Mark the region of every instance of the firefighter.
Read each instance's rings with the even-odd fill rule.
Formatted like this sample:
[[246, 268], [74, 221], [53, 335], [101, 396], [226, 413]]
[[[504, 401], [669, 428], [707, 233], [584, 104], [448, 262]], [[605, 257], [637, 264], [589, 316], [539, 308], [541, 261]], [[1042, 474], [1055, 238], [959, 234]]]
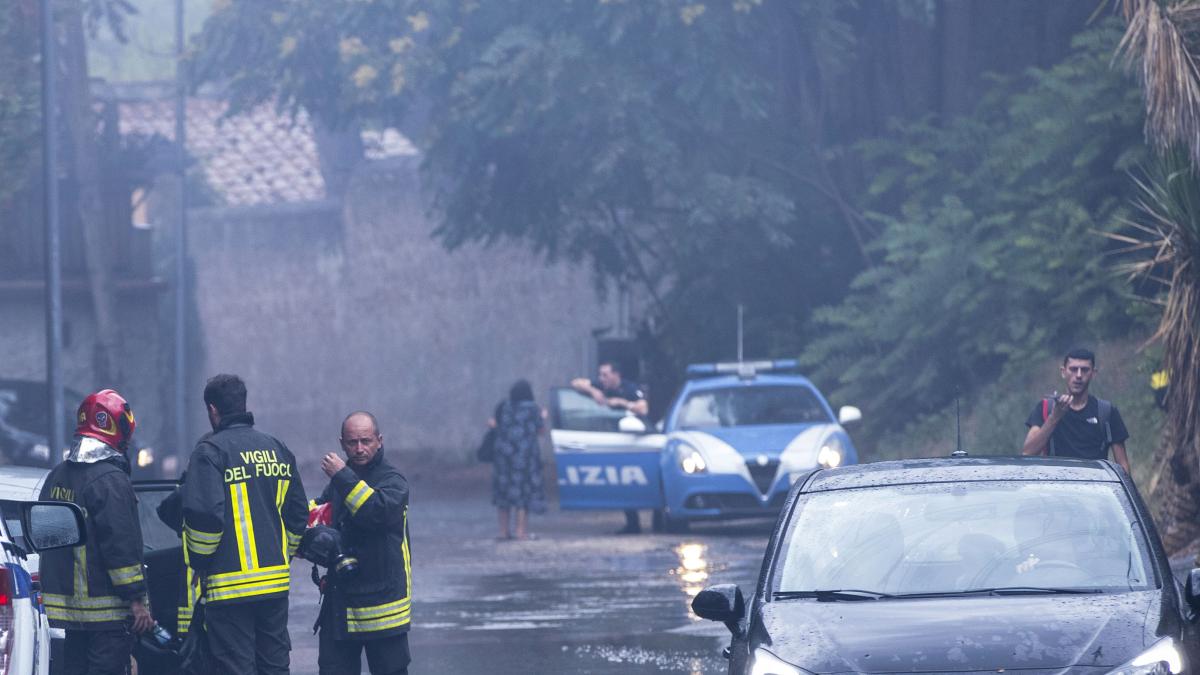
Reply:
[[[190, 566], [187, 548], [185, 546], [182, 553], [184, 563], [181, 575], [176, 610], [176, 629], [175, 634], [181, 641], [189, 633], [196, 603], [199, 599], [199, 587], [194, 570]], [[161, 521], [182, 538], [183, 526], [182, 501], [182, 485], [186, 480], [186, 470], [179, 479], [180, 485], [157, 506], [156, 512]]]
[[407, 481], [385, 458], [377, 422], [372, 413], [361, 411], [350, 414], [342, 424], [340, 443], [347, 460], [331, 452], [322, 459], [322, 469], [331, 479], [320, 500], [332, 506], [332, 524], [340, 533], [346, 552], [357, 558], [358, 570], [352, 577], [333, 572], [327, 577], [320, 618], [319, 675], [360, 674], [361, 653], [365, 652], [371, 675], [406, 675], [410, 656], [407, 634], [410, 626], [411, 576], [407, 521], [409, 491]]
[[77, 410], [75, 438], [65, 460], [49, 472], [38, 499], [74, 502], [84, 510], [87, 534], [86, 543], [73, 548], [47, 551], [41, 555], [40, 568], [44, 605], [52, 626], [65, 628], [64, 675], [84, 674], [107, 675], [127, 672], [135, 636], [153, 628], [143, 570], [143, 542], [126, 453], [136, 424], [128, 403], [114, 390], [106, 389], [87, 396]]
[[290, 561], [305, 527], [307, 515], [306, 500], [294, 457], [282, 442], [255, 429], [253, 415], [246, 410], [246, 386], [237, 375], [221, 374], [209, 379], [204, 391], [204, 400], [213, 432], [202, 437], [191, 455], [182, 490], [184, 542], [189, 564], [198, 578], [205, 607], [205, 627], [218, 673], [229, 675], [289, 673], [290, 638], [287, 629]]

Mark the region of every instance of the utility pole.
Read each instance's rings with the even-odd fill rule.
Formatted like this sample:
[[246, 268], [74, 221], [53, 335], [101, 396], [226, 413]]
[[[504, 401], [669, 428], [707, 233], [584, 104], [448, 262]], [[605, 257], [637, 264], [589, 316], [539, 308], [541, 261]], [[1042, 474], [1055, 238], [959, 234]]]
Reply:
[[175, 31], [176, 53], [175, 76], [176, 82], [175, 119], [176, 165], [178, 181], [177, 210], [175, 246], [174, 359], [174, 379], [175, 455], [185, 460], [188, 440], [186, 405], [187, 377], [186, 339], [187, 233], [186, 122], [187, 82], [183, 64], [185, 45], [184, 16], [184, 0], [176, 0], [175, 11]]
[[57, 159], [58, 153], [56, 114], [56, 101], [57, 37], [51, 0], [41, 0], [41, 44], [42, 126], [45, 238], [46, 342], [47, 368], [46, 372], [49, 428], [47, 436], [50, 447], [50, 463], [58, 463], [66, 443], [64, 429], [66, 422], [64, 415], [63, 371], [61, 362], [63, 341], [62, 321], [61, 245]]

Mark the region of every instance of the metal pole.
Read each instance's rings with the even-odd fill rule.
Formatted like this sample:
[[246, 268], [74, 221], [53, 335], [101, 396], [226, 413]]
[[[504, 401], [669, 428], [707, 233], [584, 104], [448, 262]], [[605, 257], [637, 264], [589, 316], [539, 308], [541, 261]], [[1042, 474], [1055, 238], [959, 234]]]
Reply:
[[738, 362], [742, 362], [744, 359], [743, 346], [744, 348], [743, 329], [743, 318], [744, 306], [739, 303], [737, 307], [737, 358]]
[[58, 170], [57, 166], [58, 152], [56, 114], [56, 33], [51, 0], [41, 0], [41, 49], [42, 121], [45, 240], [45, 259], [47, 371], [46, 375], [48, 392], [50, 461], [56, 463], [60, 461], [66, 444], [64, 429], [66, 421], [64, 414], [63, 370], [61, 362], [63, 342], [62, 323], [61, 243], [59, 209]]
[[174, 454], [184, 460], [188, 441], [186, 406], [187, 368], [186, 347], [186, 315], [185, 311], [187, 278], [186, 271], [187, 249], [187, 193], [186, 170], [186, 111], [187, 89], [185, 70], [183, 64], [185, 41], [183, 0], [176, 0], [175, 25], [176, 57], [175, 71], [176, 85], [175, 118], [176, 168], [178, 177], [177, 222], [175, 241], [174, 392], [175, 442]]

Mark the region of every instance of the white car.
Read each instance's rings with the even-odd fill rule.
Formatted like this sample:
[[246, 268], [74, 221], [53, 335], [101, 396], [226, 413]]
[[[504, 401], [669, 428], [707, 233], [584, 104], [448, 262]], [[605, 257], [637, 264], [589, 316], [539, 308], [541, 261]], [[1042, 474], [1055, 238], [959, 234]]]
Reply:
[[[176, 633], [175, 609], [178, 603], [175, 595], [181, 587], [182, 551], [179, 537], [158, 519], [155, 508], [178, 484], [174, 481], [135, 481], [135, 489], [138, 493], [138, 509], [145, 549], [146, 575], [155, 619], [170, 633]], [[60, 670], [57, 664], [51, 670], [49, 663], [61, 657], [65, 635], [62, 629], [49, 627], [36, 591], [39, 587], [39, 557], [36, 551], [50, 546], [32, 547], [25, 545], [21, 568], [35, 592], [34, 603], [39, 627], [34, 630], [35, 634], [46, 633], [45, 637], [37, 639], [36, 657], [45, 661], [47, 666], [37, 668], [3, 667], [4, 661], [0, 657], [0, 675], [14, 675], [28, 673], [47, 675]], [[0, 466], [0, 506], [36, 501], [49, 472], [44, 467]], [[160, 655], [147, 652], [144, 641], [139, 641], [134, 648], [135, 659], [152, 663], [151, 672], [172, 673], [174, 668], [158, 662]], [[17, 538], [24, 531], [20, 519], [9, 519], [8, 511], [3, 511], [6, 538], [11, 531]], [[0, 605], [0, 652], [7, 643], [2, 635], [6, 625]], [[11, 542], [15, 538], [9, 537], [0, 541], [6, 553], [15, 547], [3, 542]], [[81, 518], [79, 526], [81, 533], [85, 526]]]
[[7, 675], [26, 674], [49, 675], [51, 636], [40, 593], [35, 582], [37, 551], [76, 546], [84, 541], [85, 529], [82, 511], [76, 505], [58, 502], [40, 502], [27, 499], [0, 499], [0, 673]]

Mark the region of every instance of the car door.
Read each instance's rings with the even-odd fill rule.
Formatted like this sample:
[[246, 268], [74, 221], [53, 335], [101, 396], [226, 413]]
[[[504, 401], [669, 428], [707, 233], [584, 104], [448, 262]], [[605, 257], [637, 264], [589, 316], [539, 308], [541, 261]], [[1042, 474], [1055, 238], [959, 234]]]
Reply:
[[564, 509], [650, 509], [663, 507], [660, 459], [665, 440], [661, 434], [622, 432], [619, 427], [627, 411], [611, 409], [570, 388], [556, 388], [551, 391], [551, 438], [554, 450], [560, 507]]
[[[172, 635], [178, 634], [177, 615], [183, 587], [184, 569], [182, 542], [180, 535], [158, 516], [157, 507], [179, 486], [177, 481], [154, 480], [134, 481], [134, 487], [138, 497], [138, 514], [143, 537], [145, 573], [151, 609], [154, 619]], [[149, 650], [143, 642], [135, 642], [134, 655], [139, 664], [140, 672], [169, 674], [176, 672], [177, 664], [172, 654]]]

